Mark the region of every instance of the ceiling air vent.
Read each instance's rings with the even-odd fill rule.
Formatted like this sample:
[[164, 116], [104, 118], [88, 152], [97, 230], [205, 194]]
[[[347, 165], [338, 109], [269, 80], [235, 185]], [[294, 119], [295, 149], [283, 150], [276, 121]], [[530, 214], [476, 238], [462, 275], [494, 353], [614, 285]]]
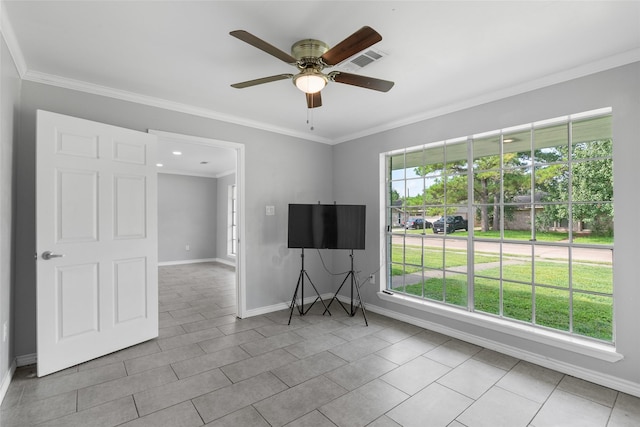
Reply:
[[355, 55], [339, 64], [338, 67], [343, 70], [347, 72], [355, 72], [369, 65], [382, 59], [388, 55], [383, 52], [378, 50], [370, 49], [365, 52]]

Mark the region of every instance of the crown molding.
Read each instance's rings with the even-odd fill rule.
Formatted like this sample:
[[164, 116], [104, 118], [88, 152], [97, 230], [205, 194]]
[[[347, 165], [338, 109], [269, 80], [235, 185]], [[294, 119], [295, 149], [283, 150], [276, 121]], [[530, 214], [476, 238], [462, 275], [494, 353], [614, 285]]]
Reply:
[[23, 80], [50, 85], [150, 106], [253, 128], [315, 142], [334, 145], [413, 124], [436, 117], [484, 104], [599, 72], [640, 61], [640, 48], [634, 49], [589, 63], [504, 89], [484, 94], [480, 96], [426, 111], [422, 113], [333, 139], [325, 138], [294, 131], [289, 129], [222, 113], [212, 110], [95, 84], [31, 70], [27, 66], [9, 20], [2, 11], [4, 0], [0, 0], [0, 30], [4, 37], [19, 74]]
[[55, 86], [63, 88], [126, 101], [211, 119], [253, 128], [315, 142], [327, 144], [333, 144], [333, 140], [293, 131], [289, 129], [222, 113], [212, 110], [131, 92], [77, 80], [31, 70], [27, 70], [22, 78], [28, 81]]
[[376, 127], [370, 128], [365, 131], [349, 134], [335, 140], [334, 145], [401, 127], [473, 107], [546, 87], [629, 64], [640, 61], [640, 47], [625, 52], [553, 74], [504, 89], [487, 93], [477, 97], [424, 112], [420, 114], [408, 117]]
[[216, 178], [221, 178], [226, 176], [233, 175], [237, 172], [236, 171], [235, 169], [230, 169], [232, 170], [223, 171], [215, 175]]
[[157, 174], [174, 175], [189, 176], [203, 178], [217, 179], [219, 177], [215, 174], [211, 174], [194, 172], [174, 169], [167, 169], [158, 167]]
[[9, 50], [9, 51], [20, 77], [23, 78], [27, 71], [27, 65], [19, 45], [15, 36], [14, 30], [6, 13], [3, 9], [4, 0], [0, 0], [0, 30]]

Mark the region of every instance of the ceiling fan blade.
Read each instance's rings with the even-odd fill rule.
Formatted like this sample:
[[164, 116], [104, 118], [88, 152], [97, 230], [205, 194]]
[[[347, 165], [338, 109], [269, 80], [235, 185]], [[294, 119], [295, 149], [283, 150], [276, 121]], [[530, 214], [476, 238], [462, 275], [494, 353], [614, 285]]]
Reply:
[[333, 47], [322, 55], [322, 59], [326, 65], [332, 66], [337, 64], [363, 50], [382, 40], [382, 36], [370, 27], [365, 26], [360, 29]]
[[293, 74], [280, 74], [278, 75], [270, 76], [238, 83], [230, 85], [235, 88], [245, 88], [261, 84], [282, 80], [293, 78]]
[[341, 83], [384, 92], [388, 91], [394, 86], [394, 82], [360, 75], [336, 71], [329, 74], [330, 79], [335, 82]]
[[316, 108], [322, 106], [321, 93], [319, 90], [318, 92], [310, 94], [308, 92], [306, 95], [307, 104], [308, 108]]
[[297, 61], [295, 58], [285, 52], [274, 46], [251, 34], [246, 31], [242, 30], [236, 30], [230, 32], [230, 36], [231, 35], [263, 51], [289, 64], [295, 65]]

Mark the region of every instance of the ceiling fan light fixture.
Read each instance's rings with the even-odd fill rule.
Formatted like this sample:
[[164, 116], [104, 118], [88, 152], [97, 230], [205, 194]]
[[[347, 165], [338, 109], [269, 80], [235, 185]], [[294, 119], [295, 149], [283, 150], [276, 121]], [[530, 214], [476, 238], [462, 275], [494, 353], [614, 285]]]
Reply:
[[294, 85], [305, 94], [308, 109], [315, 108], [322, 106], [321, 92], [329, 82], [349, 85], [382, 92], [387, 92], [394, 86], [393, 82], [341, 71], [334, 71], [327, 74], [322, 73], [325, 68], [336, 66], [360, 52], [366, 51], [367, 57], [373, 59], [377, 55], [368, 48], [382, 40], [382, 36], [370, 27], [364, 26], [331, 48], [322, 41], [314, 39], [304, 39], [293, 44], [289, 54], [248, 32], [243, 30], [230, 31], [230, 35], [298, 69], [298, 74], [280, 74], [232, 84], [231, 87], [240, 89], [263, 84], [287, 79], [291, 79]]
[[306, 93], [311, 94], [316, 93], [322, 90], [326, 85], [328, 80], [326, 76], [317, 70], [313, 69], [305, 69], [300, 73], [293, 78], [293, 82], [297, 88]]

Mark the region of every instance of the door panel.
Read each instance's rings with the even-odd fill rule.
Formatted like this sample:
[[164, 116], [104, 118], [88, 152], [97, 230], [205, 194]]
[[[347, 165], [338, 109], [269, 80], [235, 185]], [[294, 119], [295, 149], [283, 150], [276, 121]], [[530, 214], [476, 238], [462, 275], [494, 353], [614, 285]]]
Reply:
[[146, 296], [147, 290], [145, 284], [147, 283], [146, 270], [147, 260], [144, 258], [134, 258], [126, 260], [116, 260], [114, 263], [114, 288], [116, 297], [115, 300], [115, 322], [118, 324], [137, 319], [143, 319], [147, 314], [148, 309]]
[[114, 141], [114, 155], [113, 157], [114, 161], [144, 165], [146, 162], [146, 144], [137, 144], [120, 141]]
[[98, 264], [86, 264], [84, 265], [71, 265], [57, 268], [56, 280], [56, 311], [60, 316], [56, 334], [60, 341], [83, 334], [96, 333], [99, 329], [98, 268]]
[[[157, 173], [155, 164], [156, 136], [140, 132], [38, 110], [37, 123], [36, 235], [37, 239], [37, 320], [38, 376], [45, 375], [156, 337], [158, 332], [157, 245]], [[48, 251], [53, 254], [52, 258], [42, 256]]]
[[89, 134], [81, 135], [75, 134], [62, 128], [58, 128], [56, 134], [56, 153], [60, 155], [76, 156], [97, 159], [98, 157], [98, 136]]
[[56, 174], [55, 185], [56, 211], [57, 216], [56, 227], [57, 243], [65, 243], [97, 241], [98, 221], [98, 176], [95, 171], [58, 169]]
[[144, 238], [146, 231], [146, 220], [145, 201], [147, 197], [146, 181], [144, 176], [114, 176], [114, 195], [113, 204], [115, 213], [114, 238], [118, 239], [129, 238]]

